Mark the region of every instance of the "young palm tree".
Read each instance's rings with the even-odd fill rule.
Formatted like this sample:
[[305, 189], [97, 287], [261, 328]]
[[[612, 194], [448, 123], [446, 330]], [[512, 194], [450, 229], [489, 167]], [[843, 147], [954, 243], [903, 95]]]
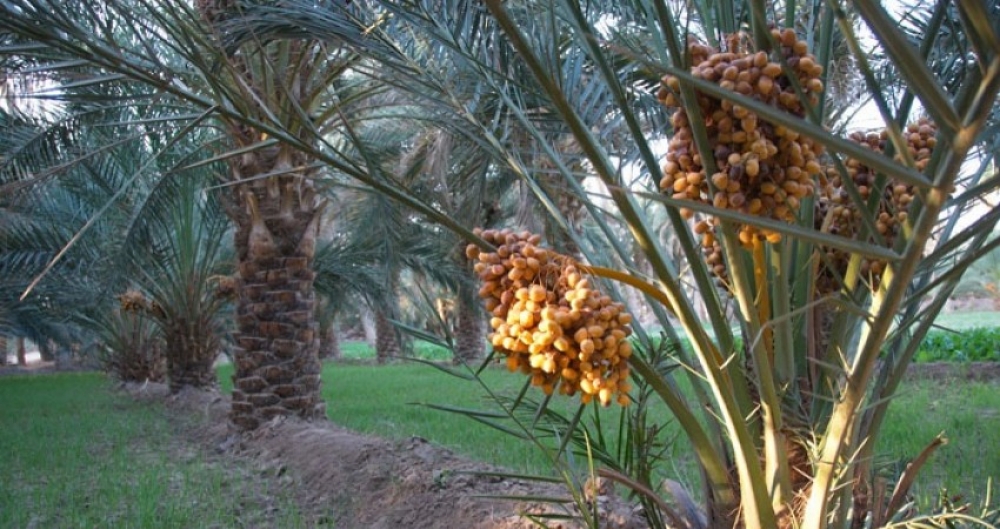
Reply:
[[140, 383], [155, 382], [165, 382], [167, 375], [167, 367], [164, 355], [164, 340], [160, 327], [145, 311], [125, 310], [120, 307], [107, 307], [102, 311], [97, 313], [88, 322], [88, 327], [94, 330], [98, 341], [92, 348], [94, 356], [103, 370], [119, 381]]
[[[97, 333], [112, 349], [108, 363], [120, 374], [132, 371], [130, 358], [140, 363], [139, 372], [155, 368], [156, 361], [146, 362], [146, 354], [122, 343], [132, 335], [143, 336], [154, 322], [161, 327], [168, 346], [153, 357], [167, 356], [171, 388], [212, 386], [216, 380], [212, 367], [222, 335], [218, 320], [221, 303], [209, 281], [216, 270], [227, 222], [213, 195], [200, 196], [200, 188], [216, 168], [204, 165], [193, 171], [176, 172], [176, 168], [189, 162], [162, 143], [162, 129], [154, 123], [164, 118], [148, 108], [136, 111], [117, 105], [94, 104], [88, 89], [70, 90], [62, 96], [62, 110], [29, 130], [6, 129], [10, 147], [4, 178], [22, 187], [21, 200], [29, 199], [27, 220], [11, 221], [7, 239], [29, 245], [49, 244], [48, 252], [35, 256], [33, 266], [26, 269], [24, 249], [8, 247], [4, 261], [22, 258], [23, 285], [9, 293], [20, 296], [39, 275], [49, 274], [39, 289], [20, 303], [47, 300], [45, 292], [55, 287], [65, 299], [69, 293], [87, 298], [86, 302], [66, 303], [52, 312], [69, 317], [76, 327]], [[137, 285], [143, 289], [136, 307], [144, 306], [142, 317], [121, 316], [110, 306], [113, 296]], [[135, 167], [154, 167], [150, 160], [159, 161], [162, 173], [135, 174]], [[83, 223], [96, 222], [88, 232], [75, 236], [73, 230]], [[105, 86], [116, 94], [127, 93], [129, 87]], [[69, 240], [64, 259], [52, 261]], [[17, 179], [22, 174], [44, 175], [40, 177]], [[54, 262], [54, 269], [45, 270], [48, 262]], [[37, 341], [44, 352], [45, 339]]]
[[93, 278], [80, 271], [90, 270], [96, 255], [85, 250], [71, 252], [60, 265], [50, 270], [53, 281], [39, 288], [35, 296], [24, 298], [20, 295], [45, 268], [71, 235], [71, 227], [79, 221], [76, 215], [87, 208], [64, 189], [45, 185], [47, 169], [73, 141], [74, 134], [72, 126], [49, 126], [39, 118], [0, 111], [0, 240], [0, 335], [25, 338], [42, 345], [54, 340], [59, 346], [68, 346], [74, 335], [74, 308], [86, 305], [91, 294], [85, 290], [93, 285]]
[[221, 252], [225, 247], [223, 239], [228, 233], [228, 223], [212, 192], [202, 196], [201, 187], [204, 178], [197, 174], [174, 175], [162, 183], [148, 200], [163, 210], [146, 216], [150, 224], [147, 235], [125, 239], [125, 247], [143, 304], [142, 311], [161, 327], [169, 382], [171, 391], [176, 392], [185, 387], [205, 388], [216, 386], [215, 361], [220, 353], [225, 330], [221, 320], [223, 306], [229, 302], [225, 291], [230, 288], [231, 276], [221, 274]]

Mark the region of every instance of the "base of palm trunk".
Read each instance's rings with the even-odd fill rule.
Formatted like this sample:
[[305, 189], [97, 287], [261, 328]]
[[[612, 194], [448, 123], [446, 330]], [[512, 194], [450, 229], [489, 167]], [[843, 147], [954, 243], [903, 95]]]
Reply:
[[402, 356], [402, 347], [398, 338], [397, 330], [383, 310], [375, 310], [376, 344], [376, 363], [382, 364]]
[[239, 429], [252, 430], [274, 417], [292, 415], [306, 419], [325, 418], [325, 406], [320, 395], [320, 363], [318, 357], [318, 334], [314, 315], [315, 303], [312, 285], [314, 274], [309, 268], [309, 259], [302, 257], [286, 257], [241, 262], [240, 269], [242, 282], [240, 299], [237, 309], [237, 347], [234, 352], [234, 387], [230, 419]]
[[216, 377], [213, 366], [220, 347], [218, 337], [213, 331], [210, 318], [190, 318], [178, 317], [167, 321], [170, 331], [166, 336], [166, 352], [165, 357], [170, 390], [175, 393], [186, 387], [204, 389], [216, 387]]
[[170, 393], [176, 393], [186, 387], [202, 389], [214, 388], [217, 384], [217, 381], [212, 361], [201, 362], [184, 365], [173, 364], [168, 366], [168, 374]]
[[26, 357], [27, 357], [25, 341], [24, 338], [18, 338], [16, 344], [16, 353], [17, 365], [23, 367], [27, 365]]
[[335, 325], [331, 324], [321, 330], [319, 356], [322, 359], [342, 359], [342, 351], [340, 346], [340, 342]]

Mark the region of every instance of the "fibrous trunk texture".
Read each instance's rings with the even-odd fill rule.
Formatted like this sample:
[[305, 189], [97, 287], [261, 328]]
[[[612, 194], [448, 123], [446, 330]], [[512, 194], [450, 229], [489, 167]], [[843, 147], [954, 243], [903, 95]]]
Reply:
[[375, 318], [376, 340], [376, 359], [379, 364], [386, 363], [388, 360], [402, 356], [402, 349], [397, 330], [390, 320], [389, 315], [383, 309], [378, 309], [374, 311]]
[[7, 351], [8, 345], [7, 338], [0, 336], [0, 366], [7, 365]]
[[462, 291], [456, 301], [458, 305], [456, 317], [455, 336], [455, 363], [471, 363], [480, 359], [483, 355], [485, 339], [483, 317], [479, 309], [479, 302]]
[[[239, 206], [231, 212], [237, 225], [235, 236], [239, 271], [239, 296], [236, 313], [237, 319], [234, 384], [232, 399], [231, 421], [239, 428], [250, 431], [275, 416], [293, 415], [308, 419], [325, 417], [325, 407], [320, 394], [319, 336], [315, 316], [316, 300], [313, 286], [315, 274], [312, 269], [318, 224], [324, 206], [317, 203], [311, 180], [300, 174], [290, 172], [285, 175], [260, 178], [238, 186], [236, 200]], [[234, 165], [240, 174], [249, 177], [307, 165], [302, 156], [292, 152], [273, 152], [265, 150], [244, 156]]]
[[323, 359], [340, 359], [342, 356], [336, 322], [332, 319], [320, 327], [320, 342], [319, 357]]
[[170, 389], [173, 394], [185, 387], [202, 388], [209, 388], [217, 385], [213, 365], [219, 351], [219, 344], [210, 322], [203, 319], [192, 321], [185, 318], [177, 318], [169, 324], [169, 330], [165, 334], [167, 367]]

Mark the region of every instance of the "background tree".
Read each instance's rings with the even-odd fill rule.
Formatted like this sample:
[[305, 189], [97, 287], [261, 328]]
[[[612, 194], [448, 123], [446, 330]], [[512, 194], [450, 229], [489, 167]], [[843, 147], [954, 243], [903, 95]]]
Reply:
[[[0, 275], [0, 332], [7, 336], [23, 338], [46, 347], [50, 340], [65, 348], [81, 338], [74, 322], [76, 308], [86, 307], [92, 298], [87, 289], [96, 286], [91, 272], [102, 256], [88, 248], [71, 249], [60, 264], [51, 268], [46, 266], [62, 249], [64, 244], [92, 210], [89, 203], [72, 192], [72, 185], [54, 185], [52, 167], [77, 150], [79, 123], [71, 119], [48, 122], [49, 117], [0, 112], [3, 123], [0, 156]], [[23, 298], [22, 293], [46, 270], [53, 280], [37, 288], [35, 296]]]
[[[97, 334], [111, 350], [100, 347], [102, 361], [125, 380], [157, 372], [161, 356], [166, 354], [173, 391], [185, 385], [204, 386], [214, 384], [213, 366], [221, 336], [218, 318], [222, 303], [209, 282], [210, 275], [218, 276], [219, 254], [228, 223], [212, 194], [202, 195], [197, 180], [211, 181], [211, 175], [197, 174], [218, 169], [204, 165], [190, 171], [178, 170], [189, 163], [190, 144], [164, 142], [164, 124], [176, 116], [171, 108], [123, 106], [113, 99], [129, 97], [142, 98], [145, 94], [127, 85], [105, 83], [100, 86], [70, 87], [55, 100], [49, 118], [39, 117], [29, 136], [12, 129], [7, 178], [21, 185], [21, 199], [29, 199], [30, 220], [37, 228], [13, 236], [21, 245], [49, 244], [49, 252], [34, 255], [32, 268], [20, 267], [24, 283], [10, 295], [19, 295], [33, 288], [28, 286], [47, 275], [39, 293], [55, 287], [65, 304], [46, 318], [61, 314], [78, 334]], [[122, 306], [144, 312], [153, 319], [122, 316], [112, 305], [114, 295], [123, 294]], [[147, 329], [151, 320], [161, 325], [168, 346], [159, 349]], [[8, 247], [8, 259], [26, 264], [27, 254]], [[145, 353], [133, 343], [139, 337], [161, 351]], [[42, 300], [55, 305], [47, 296], [26, 296], [27, 303]], [[33, 174], [42, 176], [17, 180], [17, 174]], [[40, 340], [39, 349], [46, 350], [47, 340]], [[80, 299], [69, 303], [70, 295]]]
[[[95, 86], [122, 75], [132, 83], [158, 91], [160, 104], [188, 109], [194, 113], [177, 119], [188, 127], [175, 131], [175, 140], [205, 125], [218, 124], [224, 142], [206, 144], [229, 164], [230, 196], [226, 210], [236, 224], [235, 245], [240, 277], [237, 313], [236, 388], [232, 420], [248, 430], [272, 415], [295, 414], [306, 418], [323, 416], [319, 387], [312, 262], [317, 226], [323, 206], [313, 183], [317, 169], [310, 155], [331, 124], [342, 121], [344, 105], [358, 91], [337, 80], [355, 59], [337, 47], [289, 40], [264, 42], [239, 29], [240, 12], [237, 6], [211, 2], [198, 5], [199, 11], [171, 2], [100, 4], [79, 3], [43, 5], [28, 1], [20, 5], [4, 4], [4, 13], [13, 16], [5, 28], [50, 47], [33, 55], [40, 62], [55, 65], [67, 57], [81, 57], [89, 66], [84, 82]], [[86, 13], [85, 17], [68, 16], [70, 12]]]

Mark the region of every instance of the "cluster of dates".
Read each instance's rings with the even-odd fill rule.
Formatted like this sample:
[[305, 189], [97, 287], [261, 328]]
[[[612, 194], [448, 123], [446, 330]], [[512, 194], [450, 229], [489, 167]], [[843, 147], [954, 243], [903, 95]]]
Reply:
[[[874, 227], [877, 234], [875, 240], [888, 248], [892, 248], [903, 226], [908, 220], [908, 208], [917, 195], [912, 185], [890, 179], [883, 183], [877, 182], [876, 172], [857, 159], [849, 158], [844, 161], [844, 167], [859, 196], [867, 205], [871, 200], [872, 191], [881, 189], [875, 209], [876, 213]], [[827, 168], [826, 186], [816, 203], [815, 227], [848, 238], [858, 238], [863, 232], [862, 216], [869, 214], [860, 210], [851, 198], [841, 173], [835, 166]], [[926, 117], [906, 126], [905, 135], [909, 157], [913, 160], [917, 170], [924, 170], [929, 162], [936, 144], [937, 126]], [[826, 294], [840, 289], [839, 279], [846, 273], [851, 256], [848, 252], [832, 248], [824, 248], [825, 271], [818, 277], [818, 293]], [[855, 132], [847, 136], [849, 140], [877, 153], [884, 153], [888, 143], [888, 133], [884, 130], [880, 132]], [[860, 264], [860, 272], [873, 288], [877, 287], [886, 266], [884, 261], [864, 257]], [[903, 157], [898, 153], [895, 158], [900, 161]]]
[[466, 251], [467, 258], [475, 261], [474, 269], [482, 285], [479, 293], [491, 315], [489, 339], [495, 350], [505, 355], [508, 369], [531, 375], [532, 383], [549, 395], [557, 390], [566, 395], [580, 394], [582, 402], [588, 403], [595, 399], [606, 406], [615, 401], [623, 405], [628, 404], [629, 378], [628, 360], [633, 351], [629, 339], [632, 318], [620, 303], [601, 293], [582, 272], [577, 262], [572, 258], [538, 246], [542, 237], [525, 232], [515, 233], [509, 230], [477, 230], [476, 234], [497, 248], [489, 253], [469, 244]]
[[[680, 81], [669, 74], [663, 78], [658, 97], [665, 106], [676, 109], [671, 118], [674, 134], [669, 143], [660, 186], [661, 190], [676, 199], [698, 201], [747, 214], [788, 222], [795, 220], [802, 199], [813, 194], [815, 177], [823, 171], [817, 157], [823, 153], [822, 146], [792, 130], [769, 123], [745, 107], [697, 92], [698, 103], [711, 148], [715, 171], [708, 175], [695, 145], [689, 116], [680, 103]], [[823, 88], [821, 77], [823, 69], [792, 29], [773, 29], [771, 34], [780, 45], [774, 52], [781, 55], [781, 60], [775, 60], [766, 52], [748, 50], [742, 34], [728, 38], [728, 50], [720, 51], [698, 43], [691, 43], [691, 75], [796, 116], [804, 117], [806, 104], [815, 105]], [[738, 231], [740, 242], [751, 247], [755, 238], [764, 238], [772, 242], [780, 241], [780, 233], [742, 224]], [[709, 237], [703, 244], [709, 256], [716, 246]], [[703, 236], [711, 231], [702, 229]]]

